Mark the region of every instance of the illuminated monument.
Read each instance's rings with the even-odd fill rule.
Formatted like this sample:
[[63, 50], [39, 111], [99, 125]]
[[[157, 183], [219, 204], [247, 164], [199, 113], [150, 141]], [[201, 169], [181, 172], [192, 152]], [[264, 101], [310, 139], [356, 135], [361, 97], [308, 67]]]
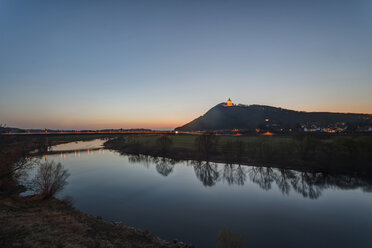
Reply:
[[235, 104], [233, 104], [230, 98], [229, 98], [227, 102], [225, 102], [227, 103], [223, 105], [227, 107], [235, 106]]

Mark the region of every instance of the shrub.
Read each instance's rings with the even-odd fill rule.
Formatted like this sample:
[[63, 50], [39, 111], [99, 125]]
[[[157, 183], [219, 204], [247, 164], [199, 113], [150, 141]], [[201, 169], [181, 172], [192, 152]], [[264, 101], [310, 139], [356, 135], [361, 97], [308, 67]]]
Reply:
[[195, 140], [196, 146], [198, 150], [198, 152], [204, 155], [207, 160], [209, 159], [209, 156], [211, 152], [215, 151], [216, 148], [218, 143], [218, 137], [212, 132], [208, 131], [198, 136]]
[[156, 143], [159, 148], [160, 153], [162, 154], [166, 154], [169, 150], [172, 144], [172, 140], [166, 135], [164, 135], [162, 136], [156, 140]]
[[40, 163], [37, 173], [34, 179], [33, 178], [33, 183], [35, 191], [45, 199], [52, 197], [57, 193], [62, 190], [65, 185], [67, 184], [66, 180], [69, 175], [68, 171], [64, 169], [61, 163], [55, 164], [54, 161], [48, 162], [50, 161], [45, 161], [44, 163]]

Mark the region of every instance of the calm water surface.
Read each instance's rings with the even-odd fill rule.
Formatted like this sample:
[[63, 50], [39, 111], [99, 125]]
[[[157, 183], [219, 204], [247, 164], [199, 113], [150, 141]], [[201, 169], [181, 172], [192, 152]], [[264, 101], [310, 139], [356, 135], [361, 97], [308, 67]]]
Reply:
[[[47, 156], [47, 160], [61, 162], [70, 173], [67, 185], [59, 197], [68, 195], [73, 198], [74, 206], [81, 211], [113, 221], [120, 221], [127, 225], [147, 230], [165, 239], [171, 240], [176, 239], [194, 244], [198, 247], [216, 247], [219, 230], [226, 229], [244, 237], [246, 247], [372, 247], [372, 186], [367, 180], [348, 176], [338, 177], [320, 174], [302, 173], [294, 171], [248, 166], [228, 165], [212, 163], [176, 162], [166, 159], [141, 156], [124, 156], [112, 151], [101, 149], [91, 151], [96, 147], [100, 147], [102, 141], [98, 140], [89, 143], [81, 142], [62, 145], [61, 153]], [[81, 148], [89, 150], [66, 153], [62, 151]]]

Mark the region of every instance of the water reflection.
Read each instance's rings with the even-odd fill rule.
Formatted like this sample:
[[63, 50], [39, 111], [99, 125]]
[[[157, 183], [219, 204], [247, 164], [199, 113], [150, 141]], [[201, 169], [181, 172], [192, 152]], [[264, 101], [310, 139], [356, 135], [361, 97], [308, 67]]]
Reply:
[[139, 154], [133, 155], [128, 154], [127, 157], [128, 157], [128, 161], [132, 163], [139, 163], [146, 167], [147, 168], [149, 168], [150, 164], [152, 163], [153, 157], [148, 156]]
[[171, 172], [172, 173], [174, 167], [176, 163], [176, 161], [171, 159], [162, 157], [163, 158], [154, 158], [154, 162], [156, 165], [156, 169], [158, 173], [164, 176], [168, 176]]
[[60, 151], [67, 151], [65, 152], [76, 150], [85, 150], [90, 149], [101, 148], [103, 147], [103, 143], [107, 140], [103, 139], [94, 139], [96, 140], [86, 141], [80, 141], [65, 143], [57, 145], [52, 146], [47, 150], [51, 152]]
[[262, 189], [266, 190], [270, 190], [272, 186], [272, 184], [275, 180], [274, 179], [274, 171], [272, 168], [268, 167], [253, 167], [248, 170], [248, 175], [251, 181], [258, 184]]
[[[97, 155], [104, 154], [104, 149], [102, 148], [95, 148], [91, 149], [81, 149], [75, 150], [51, 151], [47, 152], [49, 153], [44, 154], [44, 159], [47, 160], [48, 156], [48, 155], [59, 154], [59, 157], [62, 158], [66, 158], [67, 154], [74, 154], [75, 157], [79, 157], [80, 159], [81, 153], [81, 152], [85, 152], [89, 155]], [[97, 152], [98, 150], [98, 154]]]
[[[75, 199], [74, 207], [84, 212], [110, 220], [121, 221], [129, 225], [148, 230], [163, 238], [171, 240], [175, 238], [194, 243], [199, 247], [234, 246], [240, 245], [252, 247], [369, 247], [361, 245], [370, 240], [371, 226], [371, 195], [359, 191], [371, 191], [371, 177], [367, 175], [333, 175], [321, 173], [314, 173], [264, 167], [189, 161], [177, 161], [165, 158], [140, 155], [121, 155], [115, 151], [94, 150], [92, 154], [89, 146], [90, 152], [81, 150], [81, 158], [77, 150], [69, 154], [63, 151], [60, 159], [60, 151], [54, 155], [48, 156], [48, 160], [55, 160], [64, 164], [71, 174], [68, 185], [58, 198], [67, 194]], [[354, 191], [340, 191], [340, 189], [358, 189]]]
[[193, 164], [195, 174], [198, 179], [202, 182], [204, 186], [212, 186], [216, 184], [216, 183], [220, 178], [220, 172], [216, 163], [204, 162], [195, 162], [194, 166]]
[[[227, 164], [223, 165], [211, 162], [190, 161], [185, 164], [192, 166], [196, 176], [204, 186], [209, 187], [216, 185], [219, 182], [226, 183], [229, 185], [236, 185], [243, 186], [248, 180], [256, 184], [265, 191], [271, 190], [275, 185], [284, 195], [288, 195], [292, 192], [296, 192], [306, 198], [315, 199], [319, 198], [324, 190], [329, 188], [348, 189], [355, 189], [360, 188], [366, 192], [371, 192], [372, 188], [371, 184], [372, 180], [370, 175], [334, 175], [317, 172], [301, 172], [285, 169], [279, 169], [268, 167], [262, 167], [248, 166], [233, 164]], [[169, 176], [174, 170], [174, 168], [178, 161], [161, 157], [154, 157], [143, 155], [128, 155], [129, 162], [141, 163], [148, 169], [151, 164], [155, 164], [156, 171], [163, 176]]]
[[247, 177], [246, 169], [244, 166], [231, 164], [227, 164], [224, 166], [223, 173], [223, 179], [226, 180], [229, 185], [235, 185], [233, 184], [240, 185], [244, 185], [245, 182]]
[[[211, 162], [199, 161], [189, 161], [185, 164], [193, 167], [195, 175], [202, 184], [206, 187], [210, 187], [215, 185], [219, 182], [226, 183], [231, 186], [236, 185], [243, 186], [248, 180], [256, 184], [262, 189], [267, 191], [272, 189], [274, 185], [281, 191], [283, 195], [288, 195], [292, 192], [296, 192], [306, 198], [315, 199], [320, 197], [325, 189], [334, 188], [346, 190], [347, 189], [355, 189], [360, 188], [366, 192], [372, 192], [372, 175], [334, 175], [322, 173], [306, 172], [302, 172], [286, 169], [279, 169], [268, 167], [260, 167], [231, 164], [224, 165]], [[162, 176], [166, 177], [173, 173], [175, 166], [179, 161], [173, 159], [162, 157], [154, 157], [140, 154], [138, 155], [127, 155], [129, 162], [143, 165], [144, 167], [149, 168], [154, 165], [157, 172]], [[80, 158], [80, 153], [85, 152], [90, 156], [105, 154], [103, 148], [84, 149], [65, 151], [55, 151], [47, 153], [49, 154], [59, 154], [62, 159], [66, 158], [66, 154], [74, 154], [75, 158]], [[45, 154], [45, 161], [47, 158], [47, 154]]]

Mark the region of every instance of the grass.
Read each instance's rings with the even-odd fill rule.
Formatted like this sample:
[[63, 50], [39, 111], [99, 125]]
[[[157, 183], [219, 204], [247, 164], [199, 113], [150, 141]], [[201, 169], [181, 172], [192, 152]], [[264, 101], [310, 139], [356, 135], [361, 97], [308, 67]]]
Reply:
[[146, 231], [141, 230], [126, 226], [121, 223], [106, 221], [99, 217], [90, 216], [72, 208], [68, 201], [62, 201], [55, 199], [43, 200], [33, 197], [13, 197], [0, 200], [0, 247], [6, 248], [7, 247], [136, 247], [140, 248], [145, 247], [189, 247], [182, 243], [172, 244], [170, 242], [162, 240]]
[[[276, 145], [290, 142], [294, 139], [286, 137], [267, 137], [245, 136], [219, 136], [219, 141], [216, 148], [218, 152], [224, 150], [224, 144], [228, 142], [232, 142], [241, 141], [249, 145], [261, 143], [270, 143]], [[173, 148], [178, 149], [195, 150], [195, 140], [197, 136], [193, 135], [173, 135], [168, 137], [172, 140]], [[137, 136], [139, 137], [134, 136], [129, 139], [131, 139], [138, 142], [142, 145], [146, 147], [156, 147], [156, 141], [161, 135], [153, 135], [151, 136]]]

